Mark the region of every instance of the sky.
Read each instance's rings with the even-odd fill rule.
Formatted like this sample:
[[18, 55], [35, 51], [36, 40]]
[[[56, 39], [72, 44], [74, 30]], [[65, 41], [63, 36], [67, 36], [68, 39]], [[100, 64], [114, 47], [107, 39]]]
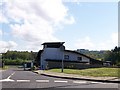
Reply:
[[1, 36], [0, 43], [0, 52], [5, 52], [8, 50], [30, 51], [38, 51], [43, 48], [41, 44], [45, 42], [65, 42], [64, 46], [65, 45], [66, 49], [75, 50], [79, 49], [100, 50], [110, 50], [114, 48], [116, 46], [118, 46], [118, 0], [0, 0], [0, 38]]

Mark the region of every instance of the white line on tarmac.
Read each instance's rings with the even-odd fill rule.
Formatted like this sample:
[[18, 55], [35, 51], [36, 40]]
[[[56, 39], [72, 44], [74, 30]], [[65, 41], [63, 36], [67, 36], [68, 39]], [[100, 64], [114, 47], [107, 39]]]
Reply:
[[14, 76], [15, 72], [12, 73], [12, 74], [5, 79], [1, 80], [0, 81], [1, 82], [14, 82], [14, 80], [10, 79], [13, 74]]
[[0, 70], [0, 72], [6, 71], [4, 70]]
[[49, 82], [49, 80], [36, 80], [36, 82], [43, 82], [41, 83], [45, 82], [47, 82], [45, 83]]
[[17, 82], [30, 82], [30, 80], [17, 80]]
[[102, 84], [102, 82], [90, 82], [93, 84]]
[[83, 84], [84, 83], [88, 83], [85, 81], [73, 81], [73, 83]]
[[[90, 82], [93, 84], [107, 84], [109, 83], [101, 82]], [[108, 84], [112, 84], [114, 83], [110, 83]]]
[[10, 79], [2, 79], [4, 80], [0, 80], [0, 82], [16, 82], [14, 80]]
[[53, 82], [60, 83], [67, 83], [69, 81], [61, 81], [57, 80]]
[[13, 74], [14, 76], [15, 72], [14, 72], [9, 76], [8, 75], [7, 79], [10, 79]]

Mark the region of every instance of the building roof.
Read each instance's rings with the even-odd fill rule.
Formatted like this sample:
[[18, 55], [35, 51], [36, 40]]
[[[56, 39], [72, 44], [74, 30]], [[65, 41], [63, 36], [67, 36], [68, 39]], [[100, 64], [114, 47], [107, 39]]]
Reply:
[[84, 54], [77, 52], [77, 51], [65, 50], [66, 52], [70, 52], [78, 54], [90, 59], [90, 63], [102, 63], [102, 61], [97, 60], [90, 57]]
[[65, 50], [66, 52], [70, 52], [78, 54], [84, 56], [84, 57], [92, 59], [92, 58], [88, 56], [78, 52], [77, 51]]
[[62, 45], [66, 42], [46, 42], [41, 45]]

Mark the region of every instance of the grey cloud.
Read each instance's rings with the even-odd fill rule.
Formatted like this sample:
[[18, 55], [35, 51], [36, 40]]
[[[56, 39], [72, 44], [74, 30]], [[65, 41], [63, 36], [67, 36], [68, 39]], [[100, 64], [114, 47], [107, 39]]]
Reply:
[[34, 3], [30, 3], [31, 6], [34, 11], [34, 13], [35, 13], [39, 16], [43, 18], [48, 21], [51, 21], [52, 20], [51, 16], [50, 18], [48, 14], [47, 16], [47, 13], [43, 10], [41, 6], [35, 3], [34, 5]]

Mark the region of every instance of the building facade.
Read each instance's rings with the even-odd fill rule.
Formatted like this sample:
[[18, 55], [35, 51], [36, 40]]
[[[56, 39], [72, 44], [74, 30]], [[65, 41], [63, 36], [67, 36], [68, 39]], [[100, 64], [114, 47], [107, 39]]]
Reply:
[[83, 69], [83, 66], [88, 66], [93, 63], [92, 60], [95, 60], [83, 54], [79, 53], [75, 51], [67, 50], [65, 50], [64, 42], [47, 42], [42, 44], [43, 46], [43, 50], [40, 50], [40, 52], [38, 56], [39, 60], [38, 58], [39, 61], [38, 62], [40, 63], [40, 67], [43, 71], [43, 69], [58, 68], [61, 68], [62, 66], [62, 60], [64, 64], [64, 68], [80, 68], [82, 67]]

